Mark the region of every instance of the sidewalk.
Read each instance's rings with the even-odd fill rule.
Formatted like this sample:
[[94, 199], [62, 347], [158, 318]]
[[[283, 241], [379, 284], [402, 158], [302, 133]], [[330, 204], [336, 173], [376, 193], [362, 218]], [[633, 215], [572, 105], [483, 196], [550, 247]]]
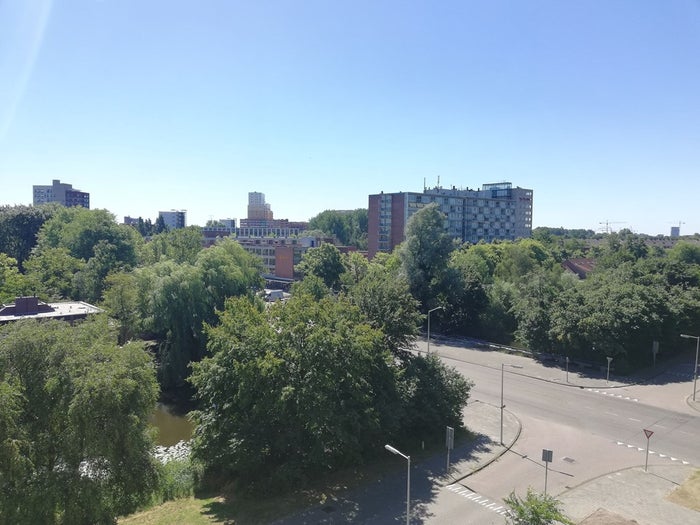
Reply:
[[472, 474], [485, 468], [506, 452], [517, 440], [521, 431], [521, 425], [518, 419], [506, 409], [503, 413], [503, 446], [500, 442], [501, 434], [500, 411], [498, 407], [477, 400], [469, 403], [464, 414], [464, 424], [469, 430], [478, 435], [476, 440], [463, 445], [455, 449], [453, 455], [455, 459], [451, 462], [450, 475], [444, 477], [444, 485], [459, 482]]
[[[638, 467], [612, 472], [584, 482], [577, 486], [562, 493], [558, 498], [562, 502], [565, 513], [576, 523], [596, 524], [617, 523], [648, 525], [685, 525], [691, 523], [700, 523], [700, 513], [668, 501], [665, 497], [693, 473], [696, 468], [691, 466], [649, 466], [648, 473]], [[520, 424], [514, 414], [504, 411], [503, 447], [499, 445], [500, 421], [500, 409], [496, 406], [475, 402], [468, 406], [465, 416], [465, 424], [473, 431], [488, 437], [493, 446], [486, 450], [474, 452], [472, 460], [457, 463], [452, 473], [456, 482], [489, 465], [515, 443], [520, 433]], [[529, 357], [515, 354], [501, 354], [495, 350], [491, 356], [486, 350], [481, 356], [492, 366], [499, 368], [503, 363], [509, 372], [541, 380], [574, 387], [603, 389], [623, 387], [642, 382], [666, 372], [666, 368], [650, 370], [631, 381], [623, 381], [613, 376], [608, 379], [603, 375], [594, 376], [562, 371], [559, 365], [548, 366]], [[460, 359], [460, 350], [439, 343], [431, 345], [431, 349], [444, 357]], [[601, 509], [605, 510], [631, 521], [585, 520]], [[691, 408], [700, 412], [700, 397], [695, 403], [689, 395], [686, 401]]]

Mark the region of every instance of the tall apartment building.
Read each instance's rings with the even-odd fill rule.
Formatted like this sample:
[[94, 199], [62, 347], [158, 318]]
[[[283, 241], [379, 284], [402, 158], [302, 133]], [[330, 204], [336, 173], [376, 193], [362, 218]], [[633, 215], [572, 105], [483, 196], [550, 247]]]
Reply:
[[170, 230], [182, 228], [186, 228], [186, 210], [172, 210], [168, 211], [159, 211], [159, 217], [162, 217], [164, 223]]
[[51, 185], [33, 185], [33, 204], [38, 205], [53, 202], [57, 202], [68, 207], [75, 206], [79, 206], [90, 209], [90, 194], [73, 188], [71, 184], [61, 183], [60, 180], [53, 180]]
[[437, 203], [441, 212], [445, 215], [445, 230], [453, 237], [463, 242], [476, 243], [482, 240], [489, 242], [496, 240], [513, 240], [530, 237], [532, 232], [532, 215], [533, 193], [532, 189], [514, 188], [510, 182], [483, 184], [480, 190], [435, 187], [419, 192], [382, 193], [369, 196], [368, 223], [368, 255], [371, 259], [378, 252], [390, 252], [404, 240], [406, 224], [411, 216], [420, 209], [430, 203]]
[[273, 220], [273, 214], [271, 210], [270, 204], [265, 202], [265, 196], [263, 193], [255, 192], [248, 192], [248, 199], [247, 218], [250, 220]]

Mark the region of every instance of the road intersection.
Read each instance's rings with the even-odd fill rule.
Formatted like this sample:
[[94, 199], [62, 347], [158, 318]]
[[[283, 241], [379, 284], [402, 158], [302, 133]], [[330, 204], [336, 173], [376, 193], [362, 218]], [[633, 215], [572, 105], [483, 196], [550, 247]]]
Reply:
[[[451, 474], [446, 475], [444, 458], [434, 458], [412, 467], [412, 524], [504, 524], [503, 498], [513, 491], [523, 496], [529, 486], [540, 492], [544, 489], [545, 465], [541, 460], [543, 448], [554, 451], [553, 460], [548, 469], [547, 491], [562, 501], [566, 512], [578, 522], [601, 507], [646, 525], [700, 523], [700, 513], [672, 504], [662, 497], [700, 466], [700, 406], [689, 401], [693, 381], [682, 363], [629, 383], [611, 375], [609, 382], [604, 374], [567, 372], [553, 363], [542, 363], [527, 357], [450, 342], [431, 342], [431, 350], [475, 383], [464, 417], [465, 425], [477, 433], [478, 439], [468, 447], [454, 450]], [[392, 475], [323, 506], [276, 522], [281, 525], [353, 523], [374, 524], [401, 523], [405, 518], [405, 472]], [[500, 395], [503, 387], [505, 410], [501, 428]], [[644, 429], [652, 431], [648, 459]], [[426, 344], [421, 344], [417, 351], [426, 351]]]

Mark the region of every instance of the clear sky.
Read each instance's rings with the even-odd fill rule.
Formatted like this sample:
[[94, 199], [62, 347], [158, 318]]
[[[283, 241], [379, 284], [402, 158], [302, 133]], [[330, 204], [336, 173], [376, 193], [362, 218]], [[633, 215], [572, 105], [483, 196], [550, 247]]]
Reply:
[[592, 229], [629, 228], [638, 233], [667, 234], [674, 222], [685, 235], [700, 231], [700, 0], [166, 0], [1, 0], [0, 5], [0, 204], [31, 204], [32, 186], [58, 179], [91, 194], [91, 207], [108, 209], [121, 221], [125, 215], [155, 219], [159, 210], [187, 209], [188, 224], [204, 224], [209, 218], [245, 218], [248, 191], [264, 192], [276, 218], [307, 220], [323, 210], [367, 207], [369, 193], [423, 190], [423, 184], [477, 188], [484, 183], [505, 181], [534, 190], [533, 225]]

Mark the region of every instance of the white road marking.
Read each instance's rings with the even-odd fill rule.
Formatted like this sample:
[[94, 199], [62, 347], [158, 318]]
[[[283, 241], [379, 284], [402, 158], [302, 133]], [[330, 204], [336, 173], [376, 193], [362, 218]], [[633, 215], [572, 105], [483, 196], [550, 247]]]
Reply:
[[447, 489], [459, 495], [492, 511], [500, 515], [506, 515], [509, 511], [497, 502], [492, 502], [487, 498], [465, 488], [458, 484], [452, 484], [445, 487]]
[[632, 418], [628, 418], [628, 420], [636, 422], [641, 422], [641, 420], [640, 419]]
[[[649, 450], [648, 453], [653, 455], [654, 454], [658, 455], [659, 458], [666, 458], [674, 462], [679, 461], [684, 465], [690, 465], [690, 462], [665, 454], [659, 453], [653, 450]], [[638, 452], [642, 452], [646, 450], [644, 448], [622, 442], [616, 440], [615, 443], [619, 446], [625, 446], [628, 448], [636, 448]]]

